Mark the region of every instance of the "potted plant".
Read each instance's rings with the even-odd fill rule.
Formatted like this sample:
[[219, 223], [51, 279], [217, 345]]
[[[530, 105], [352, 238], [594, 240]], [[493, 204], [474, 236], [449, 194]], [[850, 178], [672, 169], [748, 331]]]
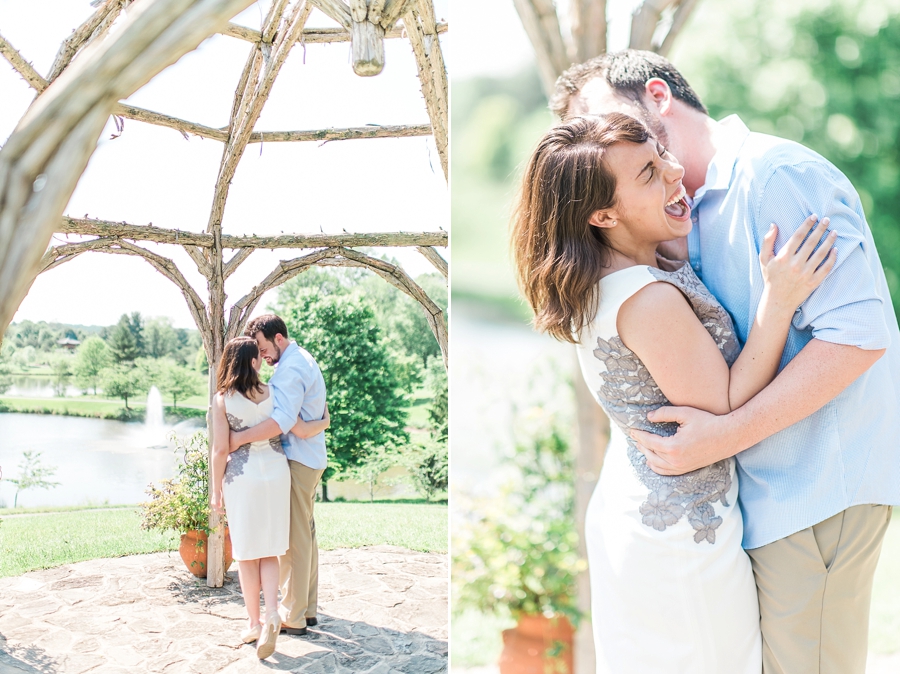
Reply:
[[[148, 488], [149, 501], [141, 504], [143, 529], [173, 530], [181, 534], [180, 554], [186, 566], [196, 576], [205, 578], [207, 571], [207, 541], [211, 531], [209, 527], [209, 494], [208, 489], [209, 471], [206, 433], [201, 431], [185, 439], [175, 438], [176, 451], [180, 456], [175, 477], [161, 482], [158, 487], [152, 484]], [[225, 527], [225, 571], [233, 562], [229, 532]]]
[[574, 508], [574, 461], [568, 443], [555, 420], [540, 409], [534, 409], [531, 418], [538, 423], [516, 424], [534, 429], [526, 440], [517, 442], [513, 454], [504, 460], [511, 477], [502, 485], [498, 498], [479, 501], [466, 508], [469, 515], [454, 533], [453, 581], [455, 585], [454, 598], [457, 609], [472, 608], [484, 613], [511, 617], [517, 621], [516, 627], [503, 632], [504, 648], [499, 661], [501, 674], [570, 674], [573, 670], [573, 648], [574, 628], [580, 616], [576, 604], [575, 589], [577, 575], [586, 567], [579, 555]]

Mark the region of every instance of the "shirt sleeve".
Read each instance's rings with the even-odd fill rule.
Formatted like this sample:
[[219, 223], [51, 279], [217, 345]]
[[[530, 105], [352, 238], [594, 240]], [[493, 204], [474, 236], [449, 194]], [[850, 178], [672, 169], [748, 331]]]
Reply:
[[287, 434], [296, 423], [306, 394], [306, 385], [305, 378], [299, 368], [294, 365], [281, 365], [269, 381], [274, 395], [274, 408], [271, 418], [276, 422], [283, 433]]
[[809, 330], [814, 338], [831, 343], [849, 345], [869, 350], [887, 348], [890, 338], [885, 319], [884, 302], [891, 300], [881, 296], [875, 270], [880, 264], [860, 206], [858, 194], [843, 174], [826, 162], [809, 160], [775, 168], [762, 190], [756, 225], [759, 245], [771, 222], [779, 227], [775, 250], [779, 251], [808, 216], [814, 213], [830, 219], [829, 228], [838, 232], [836, 265], [822, 284], [803, 302], [793, 318], [792, 325], [799, 330]]

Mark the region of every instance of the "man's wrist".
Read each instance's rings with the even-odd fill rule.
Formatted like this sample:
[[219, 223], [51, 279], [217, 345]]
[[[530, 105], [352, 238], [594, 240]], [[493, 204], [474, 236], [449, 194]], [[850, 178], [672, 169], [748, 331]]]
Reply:
[[718, 418], [723, 427], [721, 431], [730, 452], [729, 456], [733, 456], [755, 444], [749, 436], [750, 424], [750, 417], [744, 405], [728, 414]]

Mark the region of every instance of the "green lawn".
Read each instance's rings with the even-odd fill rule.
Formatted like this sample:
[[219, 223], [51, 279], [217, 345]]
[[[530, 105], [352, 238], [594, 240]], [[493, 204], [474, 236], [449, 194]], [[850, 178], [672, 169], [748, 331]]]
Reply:
[[[129, 421], [134, 419], [136, 414], [139, 421], [143, 419], [145, 403], [141, 398], [129, 401], [129, 410], [125, 409], [122, 402], [85, 396], [77, 398], [46, 398], [0, 397], [0, 411], [84, 417]], [[176, 410], [169, 406], [164, 407], [167, 417], [184, 418], [204, 416], [206, 407], [192, 407], [182, 403]]]
[[[176, 549], [180, 538], [174, 533], [147, 532], [140, 529], [140, 520], [136, 507], [111, 509], [68, 510], [3, 517], [0, 527], [0, 577], [19, 575], [28, 571], [97, 558], [139, 554]], [[320, 548], [325, 550], [372, 545], [393, 545], [426, 552], [447, 552], [447, 506], [443, 504], [405, 504], [373, 503], [321, 503], [316, 505], [317, 535]]]

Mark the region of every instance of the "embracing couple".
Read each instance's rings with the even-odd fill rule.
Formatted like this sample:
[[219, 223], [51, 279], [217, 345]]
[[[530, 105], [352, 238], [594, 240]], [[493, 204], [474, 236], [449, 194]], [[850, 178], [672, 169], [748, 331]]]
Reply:
[[[257, 657], [268, 658], [274, 651], [278, 633], [305, 634], [307, 626], [316, 625], [318, 570], [318, 554], [313, 510], [317, 487], [327, 464], [324, 430], [329, 426], [324, 378], [314, 358], [290, 339], [283, 319], [270, 313], [250, 320], [244, 336], [228, 341], [217, 370], [217, 390], [212, 409], [213, 443], [211, 506], [218, 512], [227, 511], [234, 558], [239, 561], [241, 588], [250, 623], [240, 636], [245, 643], [257, 642]], [[258, 375], [262, 360], [276, 367], [268, 386], [261, 382]], [[265, 620], [260, 617], [260, 588], [265, 600]], [[281, 614], [278, 605], [279, 586], [281, 591]]]
[[615, 674], [864, 674], [873, 576], [893, 505], [900, 504], [900, 334], [880, 261], [856, 190], [830, 162], [800, 144], [749, 131], [736, 115], [715, 122], [690, 86], [668, 60], [649, 52], [631, 50], [604, 55], [563, 73], [551, 105], [563, 121], [544, 136], [528, 164], [512, 233], [519, 280], [541, 330], [576, 344], [583, 377], [614, 424], [601, 476], [588, 508], [585, 530], [592, 591], [592, 617], [599, 672]]

